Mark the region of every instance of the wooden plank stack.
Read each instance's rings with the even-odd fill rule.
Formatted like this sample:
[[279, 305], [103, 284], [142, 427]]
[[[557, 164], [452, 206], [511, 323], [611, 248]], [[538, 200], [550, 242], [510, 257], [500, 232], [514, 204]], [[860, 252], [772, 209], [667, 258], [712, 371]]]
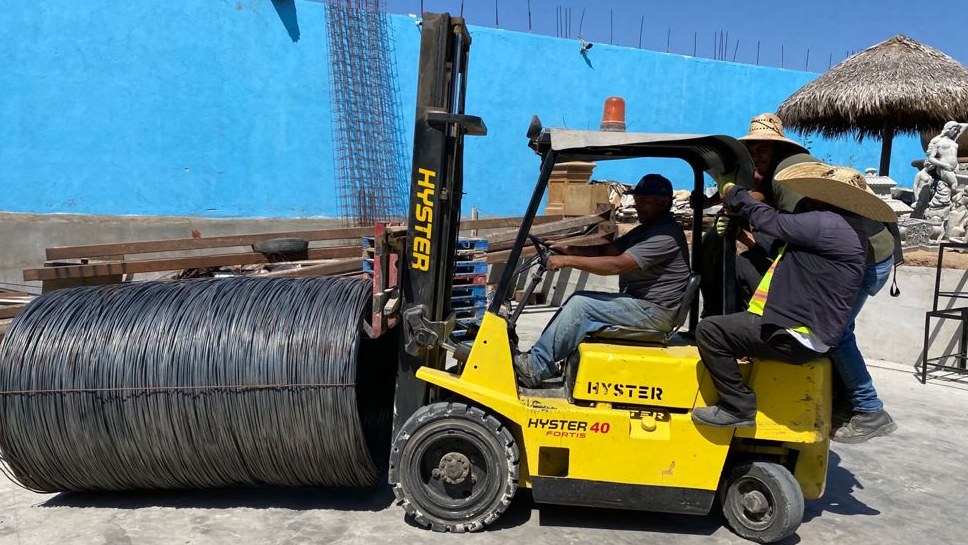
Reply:
[[32, 297], [29, 293], [7, 290], [0, 287], [0, 341], [2, 341], [6, 331], [13, 319], [26, 305]]
[[22, 292], [7, 290], [0, 287], [0, 320], [12, 318], [28, 303], [31, 298], [29, 294]]
[[[23, 278], [28, 281], [42, 281], [43, 292], [83, 285], [101, 285], [158, 278], [158, 273], [171, 272], [163, 278], [172, 279], [241, 274], [257, 274], [264, 277], [347, 276], [363, 276], [366, 260], [373, 259], [373, 249], [360, 247], [360, 239], [368, 240], [375, 232], [375, 226], [323, 229], [307, 231], [264, 233], [192, 238], [92, 244], [77, 246], [47, 248], [44, 267], [23, 270]], [[503, 265], [508, 260], [522, 217], [497, 217], [462, 221], [460, 227], [463, 234], [480, 233], [472, 240], [463, 240], [455, 270], [454, 297], [463, 322], [480, 320], [487, 294], [494, 290], [486, 275], [491, 264]], [[594, 213], [576, 217], [549, 215], [535, 217], [530, 233], [550, 240], [576, 244], [602, 244], [616, 235], [610, 208], [602, 208]], [[302, 238], [311, 242], [311, 248], [299, 254], [267, 255], [243, 247], [261, 241], [288, 237]], [[0, 340], [11, 320], [31, 298], [27, 293], [0, 292]], [[534, 255], [534, 249], [529, 242], [522, 250], [522, 259]], [[394, 236], [405, 236], [406, 230], [399, 228]], [[267, 266], [279, 269], [270, 272]]]

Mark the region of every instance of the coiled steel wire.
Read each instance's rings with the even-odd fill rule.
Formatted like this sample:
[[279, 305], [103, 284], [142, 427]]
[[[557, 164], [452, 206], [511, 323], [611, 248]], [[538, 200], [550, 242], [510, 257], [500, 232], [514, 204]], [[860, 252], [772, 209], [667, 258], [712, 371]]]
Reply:
[[12, 478], [32, 491], [56, 491], [197, 488], [260, 484], [368, 486], [383, 472], [388, 451], [396, 361], [396, 344], [391, 334], [372, 342], [359, 332], [371, 298], [370, 281], [324, 278], [235, 278], [130, 284], [54, 291], [35, 300], [16, 317], [0, 349], [0, 451]]

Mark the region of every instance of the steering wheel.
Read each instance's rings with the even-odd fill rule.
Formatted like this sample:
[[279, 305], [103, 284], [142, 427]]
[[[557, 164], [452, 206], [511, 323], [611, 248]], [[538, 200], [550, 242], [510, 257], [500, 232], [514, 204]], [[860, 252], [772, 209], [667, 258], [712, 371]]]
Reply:
[[548, 265], [548, 259], [553, 252], [551, 249], [550, 244], [544, 239], [530, 233], [528, 236], [536, 250], [539, 262], [542, 269], [547, 269]]
[[[536, 255], [524, 261], [514, 272], [515, 275], [519, 274], [532, 267], [536, 260], [538, 263], [538, 267], [531, 276], [531, 279], [526, 288], [519, 304], [511, 311], [509, 310], [508, 321], [509, 329], [513, 332], [518, 318], [548, 269], [549, 258], [553, 251], [547, 241], [530, 233], [529, 237], [536, 250]], [[510, 300], [504, 301], [510, 306]]]

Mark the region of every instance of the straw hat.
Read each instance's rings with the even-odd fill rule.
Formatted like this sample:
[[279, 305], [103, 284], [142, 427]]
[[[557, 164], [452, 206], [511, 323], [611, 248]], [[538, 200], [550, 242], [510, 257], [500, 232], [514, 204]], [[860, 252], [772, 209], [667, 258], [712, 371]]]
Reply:
[[775, 176], [775, 181], [783, 187], [806, 197], [829, 204], [879, 222], [897, 222], [897, 217], [888, 204], [876, 195], [868, 188], [864, 175], [853, 168], [834, 166], [819, 162], [807, 162], [793, 165], [783, 170]]
[[738, 139], [741, 141], [768, 141], [788, 144], [796, 148], [798, 153], [809, 153], [809, 151], [801, 144], [785, 136], [783, 124], [779, 117], [774, 114], [768, 113], [763, 113], [753, 118], [750, 123], [749, 134]]

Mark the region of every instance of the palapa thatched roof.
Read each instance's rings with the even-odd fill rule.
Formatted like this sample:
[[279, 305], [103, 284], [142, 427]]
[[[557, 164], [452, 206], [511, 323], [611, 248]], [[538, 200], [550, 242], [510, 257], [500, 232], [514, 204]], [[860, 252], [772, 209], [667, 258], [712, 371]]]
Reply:
[[799, 132], [818, 132], [826, 136], [849, 134], [862, 138], [866, 136], [880, 136], [886, 120], [893, 119], [897, 133], [915, 133], [923, 130], [936, 131], [948, 120], [968, 121], [968, 69], [944, 53], [902, 35], [898, 35], [851, 56], [800, 89], [781, 104], [777, 112], [785, 125]]

